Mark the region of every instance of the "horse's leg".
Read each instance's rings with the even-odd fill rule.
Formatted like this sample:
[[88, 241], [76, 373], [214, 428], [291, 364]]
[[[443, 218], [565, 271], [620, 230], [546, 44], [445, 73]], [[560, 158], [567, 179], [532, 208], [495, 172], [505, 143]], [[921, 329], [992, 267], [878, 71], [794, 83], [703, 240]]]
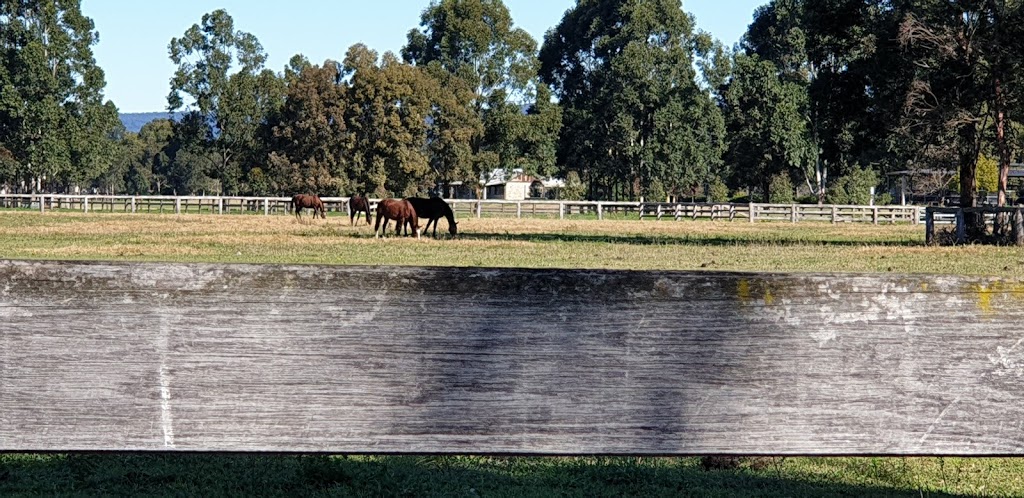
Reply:
[[[375, 237], [379, 238], [380, 234], [379, 230], [381, 222], [382, 215], [379, 211], [377, 214], [375, 226]], [[385, 228], [386, 230], [386, 225]]]

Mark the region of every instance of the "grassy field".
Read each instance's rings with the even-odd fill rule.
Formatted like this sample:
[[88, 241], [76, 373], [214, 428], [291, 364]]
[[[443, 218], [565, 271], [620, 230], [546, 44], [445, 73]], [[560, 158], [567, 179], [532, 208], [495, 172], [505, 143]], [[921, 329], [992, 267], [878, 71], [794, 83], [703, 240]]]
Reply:
[[[398, 265], [517, 267], [833, 272], [885, 272], [1014, 275], [1024, 271], [1024, 249], [986, 246], [925, 247], [923, 226], [852, 224], [710, 222], [706, 221], [565, 221], [540, 219], [464, 218], [460, 223], [461, 236], [454, 240], [395, 238], [377, 240], [366, 224], [351, 228], [341, 216], [299, 223], [289, 216], [146, 215], [10, 212], [0, 212], [0, 257], [26, 259], [75, 259]], [[447, 232], [444, 220], [438, 233]]]
[[[367, 226], [350, 227], [340, 216], [299, 224], [290, 216], [143, 215], [13, 212], [0, 212], [0, 259], [76, 259], [344, 264], [776, 271], [884, 272], [1019, 275], [1024, 269], [1024, 250], [1010, 247], [924, 247], [922, 226], [894, 226], [681, 221], [462, 219], [458, 239], [375, 238]], [[696, 458], [577, 458], [241, 456], [223, 455], [89, 454], [81, 455], [0, 455], [0, 496], [267, 496], [963, 496], [1024, 496], [1024, 461], [1012, 459], [916, 458], [775, 458], [732, 470], [703, 470]]]

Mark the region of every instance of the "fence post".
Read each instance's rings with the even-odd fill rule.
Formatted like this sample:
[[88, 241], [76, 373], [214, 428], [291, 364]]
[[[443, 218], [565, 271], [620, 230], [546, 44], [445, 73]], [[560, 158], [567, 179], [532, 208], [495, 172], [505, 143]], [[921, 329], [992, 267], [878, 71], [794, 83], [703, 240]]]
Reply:
[[872, 218], [873, 224], [877, 225], [878, 223], [878, 207], [873, 205], [872, 210]]
[[132, 196], [130, 200], [131, 213], [135, 214], [137, 211], [137, 200], [135, 196]]
[[791, 219], [792, 223], [797, 223], [799, 215], [798, 214], [798, 205], [796, 204], [792, 204], [791, 207]]
[[913, 207], [912, 210], [913, 219], [912, 224], [915, 225], [921, 224], [920, 223], [921, 207]]
[[218, 214], [222, 215], [223, 213], [224, 201], [223, 197], [219, 197], [218, 200]]
[[481, 218], [482, 216], [482, 201], [478, 201], [476, 204], [476, 213], [475, 213], [477, 218]]
[[1024, 217], [1021, 208], [1015, 208], [1012, 217], [1012, 232], [1015, 245], [1020, 246], [1024, 246]]
[[89, 197], [85, 196], [83, 198], [83, 211], [84, 213], [88, 213], [89, 208], [88, 203], [88, 198]]
[[838, 209], [836, 205], [832, 205], [831, 208], [831, 221], [832, 225], [837, 223], [837, 219]]
[[40, 213], [44, 213], [45, 211], [45, 195], [40, 194], [39, 199], [39, 205]]
[[175, 214], [180, 214], [181, 202], [181, 198], [179, 197], [175, 197]]
[[264, 212], [265, 216], [269, 216], [269, 198], [265, 198], [263, 199], [264, 203]]
[[603, 220], [603, 210], [602, 205], [599, 201], [596, 206], [597, 212], [597, 216], [598, 220]]
[[934, 212], [930, 209], [926, 209], [925, 212], [926, 236], [926, 245], [934, 245]]
[[560, 220], [564, 219], [565, 213], [565, 204], [561, 202], [559, 202], [559, 218]]
[[749, 201], [748, 206], [748, 210], [749, 208], [748, 215], [749, 221], [750, 223], [754, 223], [756, 218], [755, 207], [754, 203]]
[[956, 222], [956, 244], [964, 244], [966, 240], [966, 229], [964, 211], [963, 207], [958, 209], [955, 216]]

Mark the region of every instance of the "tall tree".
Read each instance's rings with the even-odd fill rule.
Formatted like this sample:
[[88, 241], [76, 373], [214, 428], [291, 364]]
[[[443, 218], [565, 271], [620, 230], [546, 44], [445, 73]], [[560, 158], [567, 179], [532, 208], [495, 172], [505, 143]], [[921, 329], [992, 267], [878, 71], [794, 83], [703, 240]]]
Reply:
[[207, 133], [191, 135], [204, 137], [202, 142], [193, 145], [204, 151], [199, 155], [214, 159], [208, 173], [220, 182], [224, 193], [236, 193], [241, 188], [245, 170], [265, 157], [265, 150], [260, 149], [259, 132], [266, 119], [283, 102], [284, 84], [272, 71], [263, 68], [267, 55], [254, 35], [235, 29], [233, 20], [224, 9], [203, 15], [201, 22], [188, 29], [181, 38], [173, 38], [169, 45], [170, 58], [177, 68], [171, 80], [171, 88], [168, 98], [168, 111], [183, 110], [197, 115], [194, 125], [208, 128]]
[[438, 81], [420, 68], [403, 63], [389, 51], [379, 61], [376, 53], [360, 43], [349, 49], [344, 62], [345, 75], [351, 86], [345, 118], [352, 142], [351, 157], [353, 172], [358, 175], [355, 181], [364, 185], [366, 190], [377, 196], [404, 196], [420, 194], [432, 187], [431, 165], [427, 139], [435, 100], [441, 89]]
[[[976, 206], [976, 167], [983, 143], [983, 129], [986, 123], [991, 94], [989, 65], [992, 61], [992, 12], [985, 8], [987, 2], [979, 1], [965, 2], [924, 2], [903, 6], [906, 13], [900, 26], [899, 39], [908, 52], [908, 58], [915, 67], [915, 78], [906, 98], [903, 133], [915, 137], [919, 148], [926, 151], [931, 160], [958, 164], [961, 206]], [[968, 222], [976, 236], [983, 228], [982, 221], [975, 216]]]
[[[567, 168], [580, 169], [591, 186], [593, 196], [608, 197], [625, 185], [628, 197], [657, 193], [659, 185], [673, 185], [685, 177], [685, 183], [700, 183], [720, 167], [722, 148], [720, 117], [707, 92], [698, 85], [694, 64], [697, 57], [707, 54], [713, 47], [710, 37], [694, 31], [694, 20], [682, 10], [679, 0], [622, 1], [608, 0], [580, 0], [547, 35], [540, 54], [542, 79], [551, 86], [563, 107], [563, 132], [561, 136], [560, 159]], [[702, 109], [711, 115], [698, 121], [678, 121], [685, 112]]]
[[414, 65], [423, 66], [436, 62], [446, 71], [463, 79], [475, 90], [478, 96], [477, 105], [482, 107], [496, 90], [501, 89], [508, 95], [525, 92], [537, 73], [536, 42], [525, 30], [515, 27], [509, 11], [501, 0], [433, 0], [421, 15], [421, 28], [411, 30], [407, 36], [407, 45], [401, 50], [404, 60]]
[[349, 185], [347, 168], [349, 140], [345, 119], [348, 86], [342, 80], [342, 69], [338, 63], [328, 60], [322, 66], [303, 64], [294, 67], [284, 104], [272, 129], [269, 163], [272, 169], [270, 181], [275, 190], [286, 192], [308, 192], [329, 195], [349, 194], [359, 189], [357, 185]]
[[780, 175], [789, 176], [813, 161], [814, 147], [807, 129], [805, 114], [807, 94], [805, 86], [800, 83], [788, 80], [781, 76], [776, 65], [755, 55], [737, 54], [734, 73], [724, 92], [723, 104], [729, 135], [728, 160], [734, 167], [734, 184], [759, 188], [767, 203], [770, 180]]
[[[478, 178], [496, 167], [515, 168], [519, 158], [527, 154], [517, 137], [528, 123], [522, 111], [527, 106], [529, 96], [536, 84], [537, 73], [536, 42], [526, 31], [515, 26], [509, 11], [501, 0], [434, 0], [422, 13], [420, 28], [411, 30], [402, 53], [404, 60], [419, 67], [434, 67], [430, 73], [457, 89], [455, 81], [439, 73], [444, 72], [468, 86], [469, 93], [459, 92], [456, 96], [473, 114], [469, 114], [454, 106], [457, 102], [449, 100], [445, 107], [447, 115], [438, 114], [436, 118], [447, 128], [459, 122], [469, 125], [456, 127], [460, 132], [440, 132], [449, 139], [444, 147], [434, 149], [444, 154], [433, 161], [443, 172], [441, 179], [469, 180], [472, 175]], [[467, 176], [466, 164], [475, 166], [474, 174]], [[451, 141], [455, 136], [467, 142], [460, 144]], [[467, 123], [466, 119], [474, 119], [481, 124]]]
[[122, 131], [114, 103], [103, 100], [104, 73], [95, 63], [91, 48], [98, 40], [93, 21], [81, 13], [79, 0], [44, 0], [34, 1], [2, 0], [0, 4], [0, 155], [5, 157], [13, 177], [0, 178], [0, 182], [26, 181], [38, 188], [66, 187], [99, 178], [113, 163], [116, 152], [114, 142]]

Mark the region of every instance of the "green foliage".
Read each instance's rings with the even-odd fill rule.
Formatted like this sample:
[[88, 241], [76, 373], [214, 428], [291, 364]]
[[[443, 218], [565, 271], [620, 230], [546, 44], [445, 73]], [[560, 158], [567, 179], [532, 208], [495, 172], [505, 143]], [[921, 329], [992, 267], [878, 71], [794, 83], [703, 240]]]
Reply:
[[794, 187], [790, 179], [788, 174], [780, 173], [771, 177], [768, 187], [767, 202], [781, 204], [789, 204], [794, 202]]
[[654, 178], [646, 188], [644, 192], [644, 199], [650, 202], [665, 202], [667, 199], [667, 193], [660, 179]]
[[807, 103], [807, 94], [802, 84], [782, 79], [774, 63], [753, 56], [737, 55], [735, 62], [735, 73], [723, 93], [726, 119], [730, 140], [726, 157], [732, 166], [734, 183], [749, 187], [758, 187], [766, 193], [771, 191], [769, 181], [781, 176], [788, 177], [790, 171], [801, 171], [811, 159], [814, 148], [804, 116]]
[[600, 185], [631, 185], [659, 180], [668, 188], [679, 192], [702, 182], [721, 167], [724, 127], [719, 110], [696, 82], [695, 58], [712, 49], [707, 37], [695, 32], [693, 19], [682, 11], [679, 0], [655, 0], [640, 2], [620, 2], [612, 0], [579, 1], [547, 35], [540, 53], [542, 78], [553, 90], [563, 108], [563, 125], [559, 149], [560, 161], [568, 167], [584, 167], [582, 176]]
[[[191, 177], [208, 174], [218, 181], [225, 194], [239, 193], [245, 170], [263, 159], [262, 146], [266, 143], [260, 140], [260, 124], [281, 105], [284, 95], [284, 81], [271, 71], [262, 69], [267, 55], [254, 35], [235, 29], [233, 20], [225, 10], [219, 9], [202, 17], [201, 24], [195, 24], [180, 38], [173, 38], [169, 45], [170, 58], [177, 68], [171, 80], [171, 89], [167, 98], [169, 111], [184, 109], [196, 116], [191, 125], [195, 128], [185, 137], [195, 141], [196, 153], [216, 160], [203, 172], [192, 172]], [[204, 190], [214, 184], [203, 181]], [[202, 162], [190, 162], [195, 166]]]
[[711, 180], [709, 186], [708, 195], [711, 202], [721, 203], [728, 202], [730, 198], [728, 186], [725, 183], [720, 177], [716, 177]]
[[871, 201], [871, 188], [876, 187], [876, 204], [887, 204], [880, 196], [880, 192], [877, 188], [880, 181], [877, 172], [870, 168], [857, 168], [836, 180], [826, 193], [826, 203], [833, 204], [868, 205]]
[[979, 191], [994, 192], [998, 191], [999, 164], [997, 159], [983, 154], [979, 156], [977, 163], [977, 185]]
[[584, 185], [576, 171], [569, 171], [566, 175], [565, 180], [565, 184], [559, 193], [559, 198], [566, 200], [583, 200], [586, 194], [586, 186]]
[[336, 178], [354, 174], [344, 154], [351, 147], [346, 119], [342, 119], [347, 109], [348, 88], [337, 83], [342, 73], [339, 64], [328, 60], [321, 67], [293, 58], [292, 71], [287, 77], [289, 81], [283, 105], [277, 112], [275, 122], [270, 126], [269, 151], [267, 158], [268, 171], [260, 170], [261, 179], [250, 171], [249, 188], [254, 192], [297, 192], [326, 194], [335, 190]]
[[103, 175], [115, 162], [118, 151], [115, 142], [123, 132], [113, 103], [103, 101], [104, 75], [93, 59], [92, 47], [98, 40], [93, 21], [82, 14], [79, 0], [40, 0], [31, 2], [0, 1], [0, 150], [4, 151], [0, 183], [31, 182], [40, 179], [44, 189], [67, 188], [73, 185], [84, 186]]

